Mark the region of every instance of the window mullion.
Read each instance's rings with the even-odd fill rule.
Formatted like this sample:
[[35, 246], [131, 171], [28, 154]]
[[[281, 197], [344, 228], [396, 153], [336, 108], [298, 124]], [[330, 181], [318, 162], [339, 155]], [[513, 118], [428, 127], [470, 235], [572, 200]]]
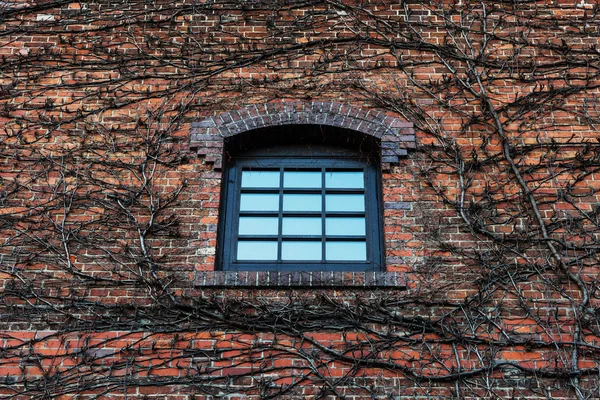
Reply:
[[326, 203], [326, 195], [325, 180], [326, 170], [323, 166], [321, 169], [321, 194], [322, 200], [321, 213], [322, 233], [321, 231], [322, 251], [322, 256], [321, 258], [322, 262], [326, 262], [326, 209], [325, 211]]
[[283, 200], [284, 172], [284, 168], [282, 165], [279, 170], [280, 170], [279, 194], [279, 199], [278, 222], [278, 240], [277, 259], [278, 263], [282, 261], [282, 236], [283, 214]]

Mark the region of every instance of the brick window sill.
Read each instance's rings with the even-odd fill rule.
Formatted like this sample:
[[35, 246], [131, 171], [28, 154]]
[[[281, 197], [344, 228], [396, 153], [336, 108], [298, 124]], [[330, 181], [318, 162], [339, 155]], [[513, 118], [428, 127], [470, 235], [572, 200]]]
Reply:
[[406, 273], [401, 272], [304, 272], [248, 271], [197, 271], [195, 285], [201, 287], [246, 287], [250, 288], [261, 287], [275, 287], [279, 288], [298, 287], [318, 287], [365, 288], [375, 288], [379, 287], [386, 288], [407, 289], [407, 283]]

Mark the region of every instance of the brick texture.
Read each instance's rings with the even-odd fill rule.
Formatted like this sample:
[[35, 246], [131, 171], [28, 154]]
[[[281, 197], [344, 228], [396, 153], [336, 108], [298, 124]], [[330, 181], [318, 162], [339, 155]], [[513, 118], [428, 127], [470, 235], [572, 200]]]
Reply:
[[264, 127], [281, 126], [297, 124], [308, 124], [334, 126], [354, 130], [379, 139], [382, 148], [381, 167], [383, 171], [389, 171], [392, 164], [397, 164], [400, 157], [406, 156], [408, 149], [414, 149], [416, 145], [415, 134], [413, 124], [390, 116], [381, 111], [371, 110], [330, 102], [313, 101], [309, 103], [294, 101], [284, 101], [258, 105], [254, 105], [238, 110], [225, 112], [198, 122], [192, 123], [192, 129], [190, 137], [190, 147], [197, 150], [199, 155], [208, 157], [209, 161], [213, 163], [215, 170], [220, 170], [222, 166], [223, 139], [248, 131]]
[[398, 272], [282, 272], [228, 271], [203, 271], [196, 274], [196, 285], [203, 287], [276, 287], [280, 288], [291, 287], [327, 287], [350, 288], [361, 288], [390, 287], [396, 289], [407, 288], [406, 274]]
[[[43, 1], [13, 0], [0, 3], [0, 399], [170, 399], [174, 400], [259, 399], [596, 399], [600, 385], [600, 258], [600, 79], [600, 19], [596, 2], [589, 0], [476, 1], [318, 0]], [[283, 127], [296, 123], [352, 129], [380, 143], [384, 271], [362, 273], [223, 272], [216, 269], [226, 139], [261, 128]]]

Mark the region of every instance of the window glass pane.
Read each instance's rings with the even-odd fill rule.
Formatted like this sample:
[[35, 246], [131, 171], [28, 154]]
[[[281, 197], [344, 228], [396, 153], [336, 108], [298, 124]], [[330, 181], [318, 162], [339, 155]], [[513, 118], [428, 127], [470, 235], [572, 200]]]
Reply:
[[248, 193], [242, 193], [240, 201], [240, 211], [278, 211], [279, 207], [279, 194]]
[[366, 261], [366, 242], [349, 241], [345, 242], [339, 241], [332, 241], [330, 242], [326, 242], [326, 259], [329, 261]]
[[242, 181], [241, 186], [245, 188], [249, 187], [264, 188], [278, 188], [280, 183], [279, 177], [280, 175], [279, 171], [242, 171]]
[[327, 171], [325, 174], [325, 182], [326, 188], [364, 188], [364, 175], [362, 171]]
[[322, 183], [321, 172], [313, 172], [291, 171], [284, 171], [284, 188], [322, 188]]
[[278, 218], [274, 217], [240, 217], [239, 222], [239, 235], [278, 235]]
[[278, 246], [277, 241], [245, 241], [240, 240], [238, 243], [237, 260], [268, 260], [277, 261], [277, 252]]
[[356, 236], [364, 236], [366, 224], [365, 223], [365, 218], [326, 218], [326, 234], [329, 235]]
[[360, 212], [364, 211], [364, 195], [360, 194], [327, 194], [326, 197], [326, 211], [347, 211]]
[[283, 222], [282, 231], [283, 235], [321, 235], [322, 231], [322, 222], [321, 218], [288, 217], [284, 217]]
[[322, 252], [322, 243], [319, 241], [282, 241], [282, 260], [293, 261], [291, 260], [302, 261], [320, 261]]
[[283, 194], [283, 211], [321, 211], [322, 205], [321, 201], [322, 198], [320, 194]]

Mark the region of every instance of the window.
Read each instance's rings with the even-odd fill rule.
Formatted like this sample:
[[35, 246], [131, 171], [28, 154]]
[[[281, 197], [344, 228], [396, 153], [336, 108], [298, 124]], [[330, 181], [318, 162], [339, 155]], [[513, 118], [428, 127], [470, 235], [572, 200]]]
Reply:
[[330, 271], [352, 271], [381, 270], [382, 261], [379, 172], [371, 151], [365, 153], [347, 148], [314, 143], [313, 139], [309, 143], [263, 147], [234, 152], [225, 170], [224, 204], [220, 231], [220, 264], [224, 270]]

